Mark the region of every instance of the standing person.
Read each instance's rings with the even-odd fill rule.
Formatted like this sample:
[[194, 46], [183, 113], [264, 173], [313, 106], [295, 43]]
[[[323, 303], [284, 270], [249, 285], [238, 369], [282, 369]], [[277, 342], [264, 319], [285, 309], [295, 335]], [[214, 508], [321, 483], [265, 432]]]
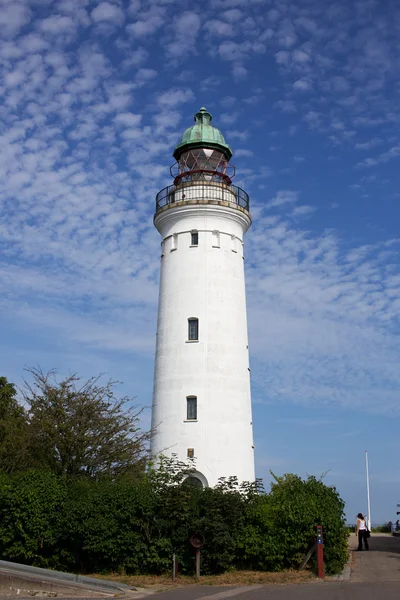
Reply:
[[368, 537], [368, 531], [366, 523], [365, 518], [362, 513], [358, 513], [357, 517], [356, 536], [358, 536], [358, 546], [357, 551], [363, 551], [362, 544], [363, 539], [364, 543], [365, 550], [369, 550]]

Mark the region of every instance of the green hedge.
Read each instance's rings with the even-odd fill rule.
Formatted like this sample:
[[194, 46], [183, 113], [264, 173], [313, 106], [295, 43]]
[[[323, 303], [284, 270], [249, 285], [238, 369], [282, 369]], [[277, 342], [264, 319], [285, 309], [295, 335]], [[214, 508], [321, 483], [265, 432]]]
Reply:
[[138, 482], [126, 480], [110, 481], [76, 480], [61, 479], [49, 473], [32, 471], [10, 475], [0, 473], [0, 555], [2, 559], [40, 566], [83, 573], [88, 572], [161, 573], [171, 569], [172, 553], [176, 554], [182, 573], [194, 573], [194, 551], [188, 540], [194, 532], [201, 532], [207, 540], [202, 553], [202, 573], [211, 574], [233, 569], [277, 570], [298, 567], [314, 538], [315, 525], [320, 524], [326, 529], [325, 557], [328, 574], [342, 569], [347, 557], [347, 532], [343, 516], [344, 505], [335, 489], [312, 477], [305, 480], [293, 475], [276, 478], [268, 494], [251, 485], [240, 488], [233, 478], [214, 488], [201, 490], [177, 483], [167, 472], [151, 472]]

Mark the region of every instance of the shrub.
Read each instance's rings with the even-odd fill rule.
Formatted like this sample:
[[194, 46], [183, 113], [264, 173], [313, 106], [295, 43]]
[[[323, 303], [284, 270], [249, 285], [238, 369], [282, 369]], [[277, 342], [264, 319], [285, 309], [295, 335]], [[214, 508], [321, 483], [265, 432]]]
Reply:
[[182, 573], [195, 573], [195, 552], [188, 539], [197, 531], [205, 536], [206, 542], [202, 552], [202, 573], [211, 574], [234, 569], [279, 570], [298, 567], [315, 538], [315, 525], [322, 525], [326, 531], [325, 552], [327, 572], [334, 573], [342, 569], [347, 557], [347, 532], [343, 514], [344, 504], [336, 490], [313, 477], [303, 480], [295, 475], [276, 476], [269, 494], [261, 488], [259, 482], [239, 486], [235, 478], [224, 480], [215, 488], [199, 489], [183, 483], [188, 467], [166, 461], [158, 471], [151, 470], [140, 479], [95, 480], [59, 478], [48, 472], [29, 472], [10, 475], [0, 474], [0, 551], [3, 558], [30, 564], [80, 572], [163, 573], [171, 568], [172, 554], [176, 554]]
[[52, 566], [54, 562], [54, 557], [57, 551], [60, 523], [60, 512], [64, 504], [66, 490], [64, 485], [55, 475], [45, 472], [29, 471], [10, 475], [0, 474], [0, 555], [4, 558], [9, 560], [42, 567]]

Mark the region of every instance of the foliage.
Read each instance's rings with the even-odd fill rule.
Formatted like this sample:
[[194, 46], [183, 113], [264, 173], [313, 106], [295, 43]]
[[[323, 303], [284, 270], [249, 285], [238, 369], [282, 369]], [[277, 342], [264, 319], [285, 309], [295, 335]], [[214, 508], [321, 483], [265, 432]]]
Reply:
[[0, 556], [5, 559], [32, 565], [45, 567], [54, 565], [54, 559], [57, 546], [60, 523], [59, 509], [65, 505], [65, 487], [53, 474], [46, 472], [27, 471], [29, 472], [17, 472], [12, 475], [7, 475], [0, 472]]
[[271, 509], [275, 516], [274, 521], [275, 533], [283, 537], [284, 545], [288, 550], [281, 562], [281, 567], [296, 567], [301, 563], [305, 548], [313, 543], [316, 525], [322, 525], [325, 532], [324, 553], [328, 573], [333, 573], [339, 571], [345, 563], [347, 558], [347, 543], [348, 535], [344, 515], [344, 504], [335, 487], [326, 486], [321, 479], [310, 476], [304, 482], [300, 477], [291, 474], [280, 477], [273, 476], [276, 482], [272, 484], [270, 497]]
[[0, 468], [5, 472], [9, 473], [14, 471], [18, 468], [25, 468], [28, 464], [27, 439], [26, 416], [23, 407], [18, 404], [16, 397], [16, 390], [14, 385], [8, 382], [5, 377], [0, 377]]
[[326, 527], [326, 565], [329, 573], [342, 569], [346, 558], [347, 533], [343, 518], [343, 504], [336, 491], [312, 476], [305, 480], [293, 475], [276, 478], [269, 494], [262, 489], [259, 483], [240, 485], [234, 477], [222, 481], [213, 489], [198, 489], [183, 482], [193, 467], [166, 458], [159, 469], [151, 469], [139, 478], [123, 477], [116, 479], [58, 478], [52, 473], [38, 471], [0, 475], [0, 552], [3, 558], [49, 567], [80, 572], [163, 573], [171, 568], [172, 553], [176, 553], [181, 573], [193, 574], [195, 567], [195, 552], [189, 541], [191, 534], [199, 532], [205, 536], [206, 543], [202, 551], [202, 573], [213, 574], [238, 569], [273, 571], [297, 567], [314, 539], [316, 523]]
[[25, 383], [24, 398], [28, 406], [28, 422], [29, 444], [34, 467], [47, 469], [58, 475], [99, 477], [120, 475], [124, 473], [136, 474], [142, 472], [147, 458], [146, 453], [147, 444], [150, 434], [140, 430], [139, 421], [142, 410], [135, 406], [129, 405], [131, 401], [128, 397], [116, 398], [114, 389], [117, 382], [110, 381], [102, 385], [98, 376], [83, 382], [74, 374], [58, 382], [54, 372], [44, 373], [39, 369], [29, 369], [33, 379], [33, 384]]

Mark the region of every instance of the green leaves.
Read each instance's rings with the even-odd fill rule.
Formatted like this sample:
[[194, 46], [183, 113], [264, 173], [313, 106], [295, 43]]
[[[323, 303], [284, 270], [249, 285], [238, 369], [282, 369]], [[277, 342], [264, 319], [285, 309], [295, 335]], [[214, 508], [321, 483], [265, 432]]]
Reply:
[[0, 377], [0, 469], [6, 472], [10, 473], [18, 469], [22, 469], [27, 467], [29, 462], [29, 455], [27, 449], [27, 427], [25, 411], [18, 403], [16, 397], [16, 390], [13, 384], [9, 383], [5, 377]]
[[12, 475], [0, 474], [0, 555], [5, 559], [45, 567], [54, 565], [54, 556], [57, 546], [59, 526], [59, 510], [65, 500], [65, 487], [52, 473], [29, 471]]
[[326, 529], [325, 554], [327, 571], [332, 573], [342, 569], [347, 557], [347, 535], [343, 515], [344, 504], [335, 490], [313, 477], [303, 480], [294, 474], [276, 478], [269, 494], [261, 491], [259, 484], [239, 486], [235, 478], [224, 480], [214, 489], [200, 489], [182, 484], [190, 468], [167, 458], [159, 471], [152, 470], [133, 481], [130, 477], [96, 480], [86, 478], [57, 477], [49, 472], [38, 471], [10, 474], [0, 473], [0, 554], [6, 559], [71, 571], [90, 572], [163, 573], [171, 568], [172, 553], [176, 554], [182, 573], [193, 573], [195, 553], [189, 542], [190, 536], [197, 531], [205, 536], [206, 543], [202, 551], [202, 572], [211, 574], [233, 569], [276, 570], [298, 567], [315, 537], [315, 525], [320, 524]]

